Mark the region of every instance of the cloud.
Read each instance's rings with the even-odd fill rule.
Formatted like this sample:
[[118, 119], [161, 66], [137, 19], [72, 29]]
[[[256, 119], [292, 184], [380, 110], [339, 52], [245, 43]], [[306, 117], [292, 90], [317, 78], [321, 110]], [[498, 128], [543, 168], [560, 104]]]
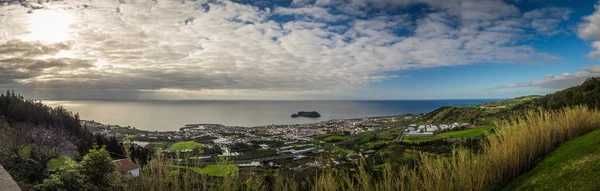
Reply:
[[567, 33], [564, 29], [560, 28], [560, 24], [565, 21], [569, 20], [570, 16], [573, 12], [573, 10], [569, 8], [555, 7], [548, 7], [546, 8], [542, 8], [534, 10], [524, 13], [523, 17], [531, 22], [532, 27], [536, 30], [537, 33], [550, 36], [555, 35], [561, 33]]
[[0, 46], [0, 84], [25, 83], [25, 81], [38, 80], [43, 80], [49, 73], [60, 74], [63, 70], [74, 71], [94, 66], [88, 60], [69, 58], [53, 58], [48, 56], [58, 53], [64, 49], [68, 49], [70, 45], [64, 44], [58, 44], [46, 45], [38, 43], [27, 43], [20, 41], [10, 41]]
[[600, 5], [598, 4], [594, 6], [595, 8], [595, 12], [590, 15], [586, 16], [583, 18], [583, 22], [579, 24], [578, 29], [578, 33], [580, 37], [586, 40], [600, 40]]
[[312, 7], [295, 8], [291, 8], [279, 7], [275, 9], [273, 13], [277, 15], [294, 15], [297, 19], [306, 20], [312, 20], [332, 22], [336, 22], [350, 19], [349, 17], [344, 15], [336, 15], [329, 13], [328, 9], [320, 7], [310, 6]]
[[595, 66], [590, 66], [579, 68], [580, 72], [572, 73], [565, 73], [556, 76], [552, 75], [548, 75], [542, 80], [526, 82], [506, 85], [499, 86], [496, 88], [511, 88], [530, 87], [534, 87], [559, 90], [581, 84], [584, 80], [590, 77], [596, 77], [600, 76], [600, 65], [593, 65]]
[[595, 4], [595, 12], [590, 15], [584, 17], [583, 19], [584, 21], [578, 25], [578, 34], [582, 39], [587, 40], [596, 40], [590, 44], [595, 49], [587, 55], [593, 58], [598, 58], [600, 55], [600, 4]]
[[588, 56], [593, 58], [597, 58], [600, 57], [600, 41], [594, 41], [592, 44], [592, 46], [595, 50], [589, 53]]
[[[272, 6], [257, 7], [250, 4], [214, 0], [182, 1], [159, 0], [119, 1], [67, 0], [41, 4], [42, 9], [30, 8], [38, 5], [29, 1], [19, 4], [0, 5], [0, 49], [0, 59], [3, 67], [2, 75], [4, 87], [55, 89], [60, 90], [76, 88], [80, 91], [94, 92], [104, 90], [130, 92], [132, 96], [147, 93], [195, 94], [189, 92], [213, 92], [228, 94], [235, 90], [250, 93], [283, 92], [309, 93], [315, 95], [319, 92], [338, 91], [366, 88], [371, 83], [396, 77], [395, 72], [408, 70], [483, 63], [504, 64], [526, 64], [552, 61], [560, 58], [537, 50], [523, 43], [529, 40], [526, 31], [532, 28], [550, 34], [552, 30], [529, 24], [533, 19], [564, 18], [564, 14], [553, 15], [558, 9], [541, 10], [543, 17], [536, 12], [525, 13], [530, 20], [526, 20], [516, 6], [502, 1], [479, 2], [464, 0], [453, 0], [441, 3], [433, 0], [405, 1], [338, 1], [334, 0], [294, 1], [290, 7]], [[29, 26], [41, 22], [37, 16], [42, 11], [69, 19], [68, 25], [54, 26], [53, 30], [64, 35], [65, 41], [43, 42], [53, 36], [42, 36], [40, 43], [26, 37], [31, 33], [41, 32]], [[408, 9], [412, 6], [426, 6], [424, 10], [406, 13], [398, 10]]]

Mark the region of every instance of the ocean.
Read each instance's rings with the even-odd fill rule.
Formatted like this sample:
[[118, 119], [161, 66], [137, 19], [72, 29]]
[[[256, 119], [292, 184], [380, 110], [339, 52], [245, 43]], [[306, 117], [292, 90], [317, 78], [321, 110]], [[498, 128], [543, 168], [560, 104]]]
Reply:
[[[204, 123], [219, 124], [234, 126], [254, 126], [276, 124], [295, 124], [308, 123], [336, 119], [344, 119], [381, 116], [387, 116], [411, 113], [426, 113], [443, 106], [466, 106], [495, 101], [494, 99], [466, 99], [464, 100], [372, 100], [350, 101], [210, 101], [206, 100], [198, 101], [102, 101], [91, 101], [85, 100], [65, 101], [43, 100], [44, 105], [56, 106], [61, 105], [68, 110], [80, 114], [81, 119], [92, 120], [105, 124], [112, 124], [124, 126], [130, 126], [145, 130], [171, 131], [178, 129], [186, 124]], [[291, 118], [290, 115], [299, 111], [317, 111], [323, 116], [319, 118]]]

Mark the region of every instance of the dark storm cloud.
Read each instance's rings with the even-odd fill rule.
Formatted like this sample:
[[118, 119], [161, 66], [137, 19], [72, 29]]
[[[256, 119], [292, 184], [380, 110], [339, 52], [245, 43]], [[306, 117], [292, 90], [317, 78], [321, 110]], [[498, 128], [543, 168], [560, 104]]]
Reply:
[[55, 44], [47, 45], [39, 43], [31, 43], [20, 41], [10, 41], [5, 44], [0, 45], [0, 84], [21, 84], [20, 80], [25, 80], [35, 78], [48, 72], [59, 72], [65, 70], [73, 70], [93, 67], [92, 61], [88, 60], [69, 58], [43, 58], [41, 57], [55, 55], [61, 51], [69, 49], [68, 44]]
[[52, 55], [56, 54], [61, 51], [70, 49], [70, 45], [63, 43], [47, 44], [43, 44], [39, 42], [26, 42], [19, 40], [12, 40], [5, 43], [4, 44], [0, 43], [0, 58], [12, 57], [16, 57], [27, 58], [46, 55]]

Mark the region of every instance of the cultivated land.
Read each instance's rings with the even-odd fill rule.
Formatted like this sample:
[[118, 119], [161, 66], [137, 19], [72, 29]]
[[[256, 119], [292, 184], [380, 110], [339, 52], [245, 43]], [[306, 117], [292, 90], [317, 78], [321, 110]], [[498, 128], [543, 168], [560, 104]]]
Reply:
[[501, 190], [576, 190], [580, 191], [589, 190], [600, 190], [600, 184], [591, 181], [596, 181], [600, 180], [600, 129], [589, 133], [570, 141], [563, 143], [554, 151], [540, 160], [532, 170], [519, 177]]
[[443, 139], [446, 138], [474, 138], [479, 137], [485, 135], [485, 133], [490, 132], [493, 128], [494, 130], [494, 126], [481, 126], [483, 127], [479, 127], [462, 130], [454, 131], [443, 132], [435, 135], [429, 136], [404, 136], [403, 140], [402, 141], [406, 143], [415, 143], [424, 142]]
[[204, 145], [200, 143], [198, 143], [194, 141], [180, 141], [182, 142], [178, 142], [170, 146], [169, 149], [170, 151], [189, 150], [198, 149], [202, 149]]
[[442, 137], [459, 138], [472, 138], [481, 136], [488, 132], [494, 128], [494, 126], [485, 126], [483, 127], [473, 128], [464, 130], [456, 131], [443, 132], [436, 135], [434, 136], [438, 137]]

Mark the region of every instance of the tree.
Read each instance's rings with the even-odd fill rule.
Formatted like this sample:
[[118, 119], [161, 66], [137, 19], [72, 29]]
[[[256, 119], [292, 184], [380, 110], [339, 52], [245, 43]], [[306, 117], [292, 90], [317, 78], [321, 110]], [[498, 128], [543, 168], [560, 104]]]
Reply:
[[84, 156], [81, 162], [81, 174], [84, 175], [84, 179], [87, 184], [85, 185], [91, 190], [110, 190], [110, 189], [114, 183], [114, 180], [117, 178], [116, 167], [112, 160], [108, 151], [104, 148], [94, 147], [88, 154]]
[[21, 187], [26, 188], [30, 185], [36, 184], [42, 181], [46, 174], [44, 174], [48, 161], [63, 154], [69, 155], [70, 152], [75, 151], [75, 147], [70, 142], [73, 138], [62, 128], [53, 128], [42, 125], [36, 125], [28, 123], [20, 123], [11, 127], [5, 124], [0, 125], [0, 164], [6, 167], [8, 172], [14, 177]]
[[59, 169], [55, 174], [51, 174], [49, 178], [45, 179], [42, 184], [34, 186], [32, 190], [47, 191], [64, 190], [68, 191], [75, 190], [82, 190], [86, 188], [84, 180], [84, 176], [80, 172], [80, 167], [76, 162], [71, 162], [70, 164], [63, 167]]
[[30, 158], [38, 162], [42, 165], [46, 165], [51, 159], [58, 157], [62, 154], [65, 154], [71, 156], [73, 152], [75, 152], [77, 148], [70, 142], [74, 142], [75, 138], [63, 128], [58, 128], [38, 126], [30, 124], [18, 124], [15, 128], [24, 133], [24, 137], [30, 145]]

